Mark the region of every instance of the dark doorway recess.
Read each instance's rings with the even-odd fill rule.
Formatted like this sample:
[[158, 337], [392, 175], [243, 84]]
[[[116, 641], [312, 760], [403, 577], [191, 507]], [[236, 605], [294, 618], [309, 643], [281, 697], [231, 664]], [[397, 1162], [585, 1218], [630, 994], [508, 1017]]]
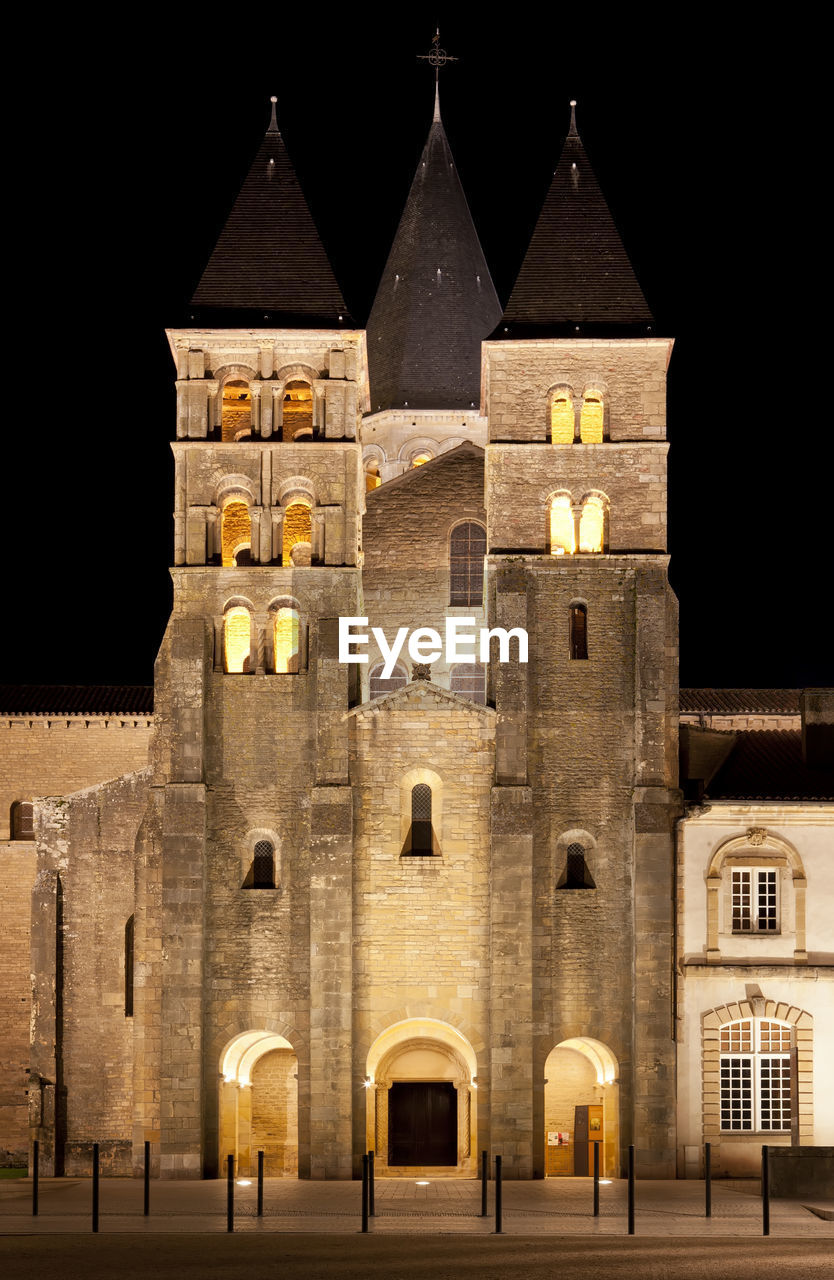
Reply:
[[436, 1082], [393, 1083], [389, 1091], [389, 1165], [422, 1166], [457, 1165], [457, 1094], [453, 1084]]

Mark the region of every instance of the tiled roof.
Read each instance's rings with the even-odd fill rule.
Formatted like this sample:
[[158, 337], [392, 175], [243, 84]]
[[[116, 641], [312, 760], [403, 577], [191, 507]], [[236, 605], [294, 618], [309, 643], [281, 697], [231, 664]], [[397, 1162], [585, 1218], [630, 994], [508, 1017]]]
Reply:
[[708, 798], [714, 800], [817, 800], [834, 799], [834, 767], [810, 768], [803, 761], [800, 730], [752, 730], [738, 732], [735, 748], [706, 790]]
[[501, 310], [442, 124], [437, 106], [435, 115], [368, 321], [368, 359], [372, 410], [395, 408], [477, 409], [480, 401], [480, 345], [500, 320]]
[[60, 715], [103, 714], [134, 714], [147, 715], [153, 712], [153, 686], [99, 685], [91, 686], [69, 685], [0, 685], [0, 714]]
[[277, 125], [273, 106], [272, 120], [193, 297], [192, 305], [203, 308], [256, 310], [268, 313], [271, 321], [294, 327], [339, 327], [339, 316], [347, 317], [344, 301]]
[[653, 319], [576, 129], [572, 108], [571, 128], [523, 263], [495, 338], [559, 336], [579, 331], [593, 334], [622, 332], [623, 328], [644, 333]]
[[681, 688], [680, 693], [680, 709], [682, 713], [721, 714], [799, 715], [801, 689], [737, 688], [717, 689], [713, 688]]

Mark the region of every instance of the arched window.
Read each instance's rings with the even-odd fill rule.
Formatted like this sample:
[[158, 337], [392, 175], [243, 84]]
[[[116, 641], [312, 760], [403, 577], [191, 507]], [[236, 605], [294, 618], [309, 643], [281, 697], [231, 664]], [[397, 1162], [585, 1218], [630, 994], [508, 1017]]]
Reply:
[[124, 999], [125, 1017], [132, 1017], [134, 1013], [134, 950], [135, 916], [131, 915], [126, 922], [124, 937]]
[[223, 442], [232, 442], [251, 433], [251, 393], [245, 381], [237, 379], [228, 382], [223, 386], [221, 417], [221, 437]]
[[284, 566], [295, 565], [300, 566], [309, 565], [311, 560], [312, 523], [310, 505], [296, 500], [286, 508], [284, 516], [283, 533], [282, 562]]
[[580, 439], [583, 444], [598, 443], [603, 442], [604, 416], [604, 406], [601, 393], [594, 391], [587, 391], [584, 396], [580, 416]]
[[300, 664], [300, 621], [298, 612], [294, 607], [280, 606], [273, 611], [273, 636], [274, 670], [277, 674], [298, 673]]
[[275, 865], [274, 848], [272, 842], [262, 838], [255, 843], [251, 868], [243, 887], [254, 889], [270, 889], [275, 888]]
[[570, 444], [574, 442], [575, 428], [575, 414], [572, 394], [568, 388], [558, 388], [552, 393], [550, 411], [551, 444]]
[[249, 609], [242, 605], [234, 605], [226, 610], [224, 617], [224, 668], [227, 673], [248, 673], [251, 669], [251, 617]]
[[413, 856], [429, 856], [433, 854], [432, 826], [432, 794], [430, 786], [422, 783], [414, 786], [411, 793], [411, 825], [409, 853]]
[[587, 627], [587, 607], [580, 603], [570, 605], [570, 659], [575, 660], [584, 660], [588, 658]]
[[752, 1017], [725, 1024], [720, 1029], [720, 1127], [722, 1131], [771, 1132], [791, 1131], [791, 1025], [770, 1019]]
[[563, 493], [554, 495], [551, 501], [550, 510], [550, 550], [553, 555], [574, 554], [576, 549], [575, 532], [575, 524], [570, 494]]
[[34, 803], [30, 801], [17, 801], [12, 804], [10, 812], [10, 831], [12, 840], [25, 841], [34, 841]]
[[221, 559], [223, 567], [232, 567], [251, 563], [251, 523], [248, 503], [240, 498], [231, 498], [223, 506], [221, 520]]
[[486, 532], [482, 525], [472, 521], [459, 524], [452, 529], [450, 537], [450, 604], [462, 606], [481, 605], [483, 600], [484, 559], [486, 552]]
[[303, 380], [294, 380], [286, 383], [283, 401], [283, 425], [281, 438], [283, 442], [291, 442], [297, 439], [311, 439], [313, 434], [313, 403], [311, 386]]
[[451, 669], [450, 678], [450, 691], [481, 705], [486, 705], [486, 668], [482, 665], [473, 663], [456, 665]]
[[587, 865], [584, 846], [577, 842], [572, 842], [567, 847], [565, 865], [557, 887], [559, 889], [592, 889], [596, 887]]
[[579, 551], [585, 553], [602, 553], [604, 544], [604, 518], [605, 514], [603, 500], [595, 495], [590, 495], [583, 504], [579, 524]]
[[381, 484], [381, 479], [379, 471], [379, 464], [374, 460], [367, 464], [365, 471], [366, 492], [370, 492]]
[[414, 468], [424, 465], [433, 459], [433, 455], [428, 450], [421, 450], [413, 455], [410, 460], [411, 467]]
[[383, 679], [384, 662], [379, 662], [370, 670], [369, 685], [369, 695], [371, 699], [382, 696], [403, 687], [407, 684], [408, 679], [406, 670], [402, 664], [397, 663], [389, 679]]

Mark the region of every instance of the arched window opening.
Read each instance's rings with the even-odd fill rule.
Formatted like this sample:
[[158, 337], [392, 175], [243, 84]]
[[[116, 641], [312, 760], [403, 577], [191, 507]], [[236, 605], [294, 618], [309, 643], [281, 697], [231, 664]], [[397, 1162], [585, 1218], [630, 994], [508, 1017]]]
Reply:
[[486, 705], [486, 669], [483, 665], [472, 663], [470, 664], [459, 664], [451, 668], [450, 679], [450, 691], [481, 705]]
[[300, 638], [300, 622], [298, 612], [292, 608], [283, 606], [274, 611], [273, 643], [274, 647], [274, 672], [280, 674], [296, 674], [299, 670]]
[[223, 507], [221, 521], [221, 562], [224, 567], [232, 567], [251, 563], [251, 522], [248, 504], [244, 500], [237, 498], [228, 501]]
[[132, 1017], [134, 1013], [134, 950], [135, 916], [131, 915], [126, 922], [124, 937], [124, 999], [125, 1017]]
[[311, 385], [303, 380], [293, 380], [286, 384], [283, 401], [283, 425], [281, 438], [283, 442], [290, 442], [302, 438], [312, 438], [313, 430], [313, 402]]
[[570, 608], [570, 659], [575, 660], [584, 660], [588, 659], [587, 626], [587, 607], [583, 604], [572, 604]]
[[379, 662], [371, 670], [369, 680], [369, 695], [371, 699], [390, 693], [405, 686], [408, 681], [407, 673], [402, 664], [397, 663], [390, 677], [386, 679], [383, 678], [384, 663]]
[[471, 521], [456, 525], [450, 535], [450, 604], [462, 606], [481, 605], [483, 601], [484, 559], [486, 552], [486, 531], [480, 524]]
[[221, 416], [221, 437], [223, 442], [233, 442], [251, 431], [251, 420], [252, 398], [248, 385], [245, 381], [237, 379], [226, 383], [223, 388]]
[[592, 889], [596, 887], [587, 865], [584, 846], [576, 842], [571, 842], [567, 848], [565, 865], [557, 888], [566, 890], [583, 889]]
[[224, 618], [224, 665], [226, 673], [246, 673], [250, 672], [251, 646], [251, 614], [245, 606], [234, 606], [226, 611]]
[[17, 801], [12, 804], [10, 812], [10, 831], [12, 840], [25, 841], [33, 841], [35, 837], [34, 832], [34, 803], [30, 801]]
[[560, 388], [553, 392], [551, 403], [551, 444], [570, 444], [574, 442], [575, 428], [575, 415], [572, 394], [567, 388]]
[[576, 549], [575, 532], [575, 524], [572, 507], [571, 497], [567, 494], [557, 494], [552, 498], [550, 510], [550, 545], [551, 554], [556, 555], [574, 554]]
[[254, 848], [252, 864], [242, 887], [248, 889], [275, 889], [275, 864], [274, 847], [271, 841], [264, 839], [256, 841]]
[[372, 491], [381, 484], [381, 477], [379, 471], [379, 465], [375, 460], [366, 465], [365, 472], [366, 492]]
[[434, 456], [429, 452], [424, 450], [413, 455], [410, 461], [412, 469], [424, 465], [432, 460]]
[[583, 398], [583, 402], [580, 414], [580, 439], [583, 444], [598, 443], [603, 442], [604, 408], [601, 396], [594, 392], [587, 392]]
[[791, 1131], [791, 1028], [788, 1024], [760, 1018], [749, 1018], [726, 1024], [720, 1028], [720, 1126], [722, 1131], [771, 1132]]
[[300, 502], [294, 502], [287, 507], [284, 515], [282, 563], [286, 566], [290, 565], [301, 566], [309, 565], [311, 561], [312, 522], [310, 505]]
[[591, 495], [584, 503], [582, 508], [579, 525], [579, 551], [585, 553], [602, 553], [604, 543], [604, 507], [601, 499]]
[[432, 813], [432, 796], [431, 787], [422, 783], [414, 786], [411, 793], [411, 824], [409, 838], [405, 852], [412, 856], [431, 856], [433, 852]]

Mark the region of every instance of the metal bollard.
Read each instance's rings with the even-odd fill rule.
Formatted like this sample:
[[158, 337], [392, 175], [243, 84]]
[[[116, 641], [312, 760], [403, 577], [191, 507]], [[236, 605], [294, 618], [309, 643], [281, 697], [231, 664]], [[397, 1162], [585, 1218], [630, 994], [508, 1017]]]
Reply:
[[762, 1234], [767, 1237], [770, 1233], [770, 1197], [769, 1174], [769, 1154], [767, 1145], [762, 1145], [761, 1183], [762, 1207]]
[[39, 1210], [38, 1199], [39, 1201], [39, 1140], [34, 1140], [33, 1146], [32, 1181], [32, 1212], [33, 1216], [38, 1216]]
[[263, 1217], [263, 1205], [264, 1201], [263, 1192], [264, 1168], [264, 1150], [259, 1150], [257, 1154], [258, 1159], [257, 1182], [257, 1217]]
[[495, 1233], [499, 1234], [503, 1233], [502, 1220], [502, 1157], [498, 1154], [495, 1158]]
[[92, 1229], [93, 1233], [97, 1233], [99, 1229], [99, 1144], [94, 1142], [93, 1148], [92, 1185]]
[[705, 1167], [705, 1217], [710, 1218], [712, 1213], [711, 1190], [711, 1144], [707, 1142], [705, 1145], [704, 1155]]
[[486, 1218], [488, 1210], [487, 1206], [488, 1192], [488, 1154], [485, 1149], [481, 1156], [481, 1216]]
[[227, 1157], [227, 1232], [234, 1232], [234, 1155], [230, 1153]]
[[143, 1210], [144, 1216], [149, 1216], [150, 1208], [150, 1141], [144, 1141], [144, 1187]]
[[368, 1191], [369, 1216], [375, 1216], [375, 1192], [374, 1169], [375, 1152], [371, 1149], [368, 1153], [369, 1170], [368, 1179], [369, 1188]]
[[362, 1233], [368, 1233], [368, 1221], [369, 1163], [367, 1154], [363, 1154], [362, 1161], [362, 1184], [361, 1207], [361, 1229]]
[[635, 1149], [633, 1145], [629, 1145], [629, 1151], [628, 1174], [628, 1235], [635, 1235]]
[[598, 1218], [599, 1214], [599, 1141], [594, 1141], [593, 1174], [594, 1183], [593, 1192], [593, 1216]]

